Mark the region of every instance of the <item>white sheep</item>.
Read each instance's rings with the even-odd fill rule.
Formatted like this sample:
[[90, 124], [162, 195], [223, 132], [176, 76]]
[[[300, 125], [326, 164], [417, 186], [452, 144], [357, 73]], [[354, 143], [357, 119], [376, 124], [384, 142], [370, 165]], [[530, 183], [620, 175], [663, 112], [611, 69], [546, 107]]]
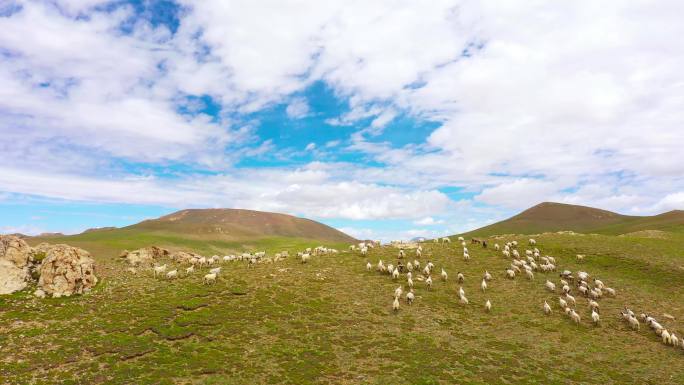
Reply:
[[459, 283], [463, 283], [465, 278], [463, 274], [464, 273], [458, 272], [457, 277], [457, 279]]
[[536, 240], [531, 238], [528, 241], [529, 245], [533, 246], [536, 245]]
[[203, 283], [206, 284], [214, 283], [216, 282], [217, 274], [215, 274], [209, 273], [211, 274], [206, 274], [203, 278]]
[[411, 289], [415, 286], [414, 285], [413, 281], [411, 277], [408, 277], [407, 282], [408, 287]]
[[310, 258], [310, 254], [306, 253], [305, 253], [301, 255], [301, 263], [303, 264], [308, 262]]
[[371, 271], [372, 267], [371, 263], [369, 262], [367, 262], [366, 266], [366, 270], [369, 271]]
[[178, 274], [177, 270], [173, 270], [166, 273], [166, 278], [169, 279], [173, 279], [177, 278], [177, 274]]
[[567, 301], [572, 303], [574, 307], [575, 305], [576, 307], [576, 301], [574, 297], [568, 293], [566, 293], [565, 296]]
[[419, 261], [418, 260], [414, 260], [414, 267], [416, 270], [420, 270], [421, 265]]
[[463, 295], [464, 296], [460, 296], [460, 300], [459, 301], [462, 305], [466, 305], [470, 303], [469, 302], [467, 298]]
[[491, 310], [492, 305], [491, 304], [490, 300], [488, 299], [485, 304], [485, 310], [488, 312], [492, 311]]
[[154, 269], [154, 274], [155, 278], [158, 274], [161, 274], [165, 272], [167, 267], [167, 265], [166, 264], [159, 266], [155, 266]]
[[491, 274], [486, 270], [484, 275], [483, 278], [485, 280], [490, 281], [492, 278]]
[[495, 243], [494, 248], [497, 252], [498, 251], [500, 250], [500, 247], [498, 243]]
[[600, 289], [603, 289], [605, 287], [603, 282], [602, 281], [598, 279], [594, 279], [593, 282], [594, 282], [594, 286]]
[[394, 294], [395, 298], [398, 298], [402, 296], [403, 290], [402, 286], [400, 286], [395, 289]]
[[636, 317], [632, 316], [629, 316], [627, 319], [629, 323], [631, 328], [634, 330], [640, 330], [640, 324]]
[[581, 318], [579, 314], [573, 310], [571, 310], [570, 315], [571, 319], [577, 324], [579, 325]]
[[409, 261], [406, 266], [408, 272], [412, 272], [414, 269], [414, 268], [413, 264]]
[[597, 313], [595, 309], [592, 309], [591, 315], [593, 323], [597, 326], [600, 321], [600, 317], [598, 313]]
[[529, 280], [533, 280], [534, 278], [534, 274], [531, 269], [525, 269], [525, 273], [527, 277]]
[[567, 301], [565, 300], [561, 297], [559, 297], [559, 304], [560, 308], [566, 308], [567, 306]]
[[514, 279], [516, 274], [514, 270], [510, 269], [506, 269], [505, 273], [507, 278]]
[[547, 280], [545, 284], [546, 289], [552, 292], [555, 292], [555, 284], [552, 282], [548, 280]]
[[185, 271], [187, 275], [189, 275], [193, 273], [194, 271], [194, 266], [191, 266], [187, 268], [186, 267]]
[[592, 300], [589, 300], [588, 303], [589, 308], [593, 310], [598, 309], [599, 309], [599, 305], [596, 301]]
[[616, 297], [616, 293], [615, 289], [607, 287], [604, 288], [604, 289], [609, 295], [614, 297], [615, 295]]
[[399, 310], [400, 304], [399, 306], [399, 301], [397, 297], [395, 297], [393, 302], [392, 307], [393, 311], [396, 312]]
[[485, 292], [487, 288], [487, 284], [485, 279], [483, 279], [481, 283], [481, 288], [483, 292]]
[[406, 300], [409, 305], [411, 305], [415, 298], [415, 296], [413, 290], [411, 289], [406, 295]]
[[446, 271], [442, 268], [441, 271], [441, 277], [443, 281], [447, 281], [448, 276]]
[[400, 272], [399, 274], [399, 269], [394, 269], [392, 273], [392, 280], [393, 278], [395, 280], [399, 278]]
[[221, 267], [217, 267], [212, 269], [208, 272], [212, 274], [216, 274], [218, 275], [220, 273], [221, 269]]
[[459, 296], [461, 297], [465, 296], [465, 292], [463, 288], [460, 285], [459, 288]]
[[425, 281], [428, 289], [429, 291], [432, 287], [432, 279], [429, 275]]
[[552, 311], [550, 305], [546, 302], [548, 301], [544, 301], [544, 303], [543, 310], [545, 314], [550, 315]]

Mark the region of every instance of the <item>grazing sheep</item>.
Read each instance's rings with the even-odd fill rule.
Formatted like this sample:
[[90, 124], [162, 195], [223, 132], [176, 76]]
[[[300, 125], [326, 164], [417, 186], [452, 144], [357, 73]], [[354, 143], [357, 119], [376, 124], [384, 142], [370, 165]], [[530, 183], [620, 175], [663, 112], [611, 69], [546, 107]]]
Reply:
[[567, 301], [565, 300], [561, 297], [559, 297], [559, 306], [562, 308], [566, 308], [567, 306]]
[[209, 273], [211, 274], [206, 274], [203, 278], [203, 283], [206, 284], [214, 283], [216, 282], [217, 274], [215, 274]]
[[488, 299], [485, 304], [485, 310], [488, 312], [492, 311], [491, 310], [492, 305], [491, 304], [490, 300]]
[[414, 260], [414, 268], [419, 271], [421, 266], [419, 261], [418, 260]]
[[413, 290], [411, 289], [406, 295], [406, 300], [409, 305], [411, 305], [415, 298], [415, 296]]
[[392, 273], [392, 279], [396, 280], [397, 279], [398, 279], [400, 274], [399, 273], [399, 269], [394, 269]]
[[463, 257], [464, 261], [468, 262], [470, 259], [470, 255], [466, 252], [465, 251]]
[[221, 269], [221, 267], [217, 267], [212, 269], [208, 272], [212, 274], [216, 274], [218, 275], [220, 273]]
[[418, 248], [415, 253], [416, 257], [419, 258], [422, 256], [422, 249]]
[[432, 287], [432, 279], [429, 275], [425, 281], [428, 289], [429, 291]]
[[177, 278], [178, 272], [177, 274], [177, 270], [173, 270], [166, 273], [166, 278], [169, 279], [173, 279]]
[[605, 287], [603, 282], [602, 281], [595, 278], [594, 277], [593, 283], [594, 281], [594, 286], [600, 289], [603, 289]]
[[544, 303], [543, 310], [546, 315], [550, 315], [552, 311], [550, 306], [549, 305], [545, 300]]
[[161, 274], [165, 272], [167, 267], [167, 265], [166, 264], [159, 266], [155, 266], [154, 269], [154, 274], [155, 278], [158, 274]]
[[566, 293], [565, 296], [567, 301], [572, 303], [574, 307], [575, 305], [576, 307], [576, 301], [574, 297], [568, 293]]
[[465, 293], [463, 288], [459, 286], [459, 296], [461, 297], [465, 296]]
[[498, 243], [495, 243], [494, 247], [495, 251], [499, 251], [500, 249], [500, 247]]
[[301, 257], [301, 263], [303, 264], [308, 262], [310, 258], [310, 254], [306, 253], [303, 253]]
[[441, 277], [443, 281], [447, 281], [448, 276], [446, 271], [442, 268], [441, 271]]
[[206, 257], [201, 257], [198, 259], [198, 263], [200, 266], [200, 268], [204, 266], [206, 263], [207, 265], [207, 261]]
[[413, 264], [409, 261], [406, 266], [408, 272], [412, 272], [414, 268]]
[[406, 276], [408, 276], [406, 277], [412, 279], [413, 275], [412, 276], [412, 272], [409, 271], [409, 273], [408, 271]]
[[371, 271], [372, 267], [371, 263], [369, 262], [367, 262], [366, 266], [366, 270], [369, 271]]
[[597, 313], [595, 309], [592, 309], [591, 315], [593, 323], [596, 325], [598, 325], [600, 321], [600, 317], [598, 313]]
[[430, 270], [429, 266], [425, 266], [425, 268], [423, 270], [423, 275], [428, 276], [426, 275], [430, 275]]
[[413, 281], [411, 277], [410, 276], [407, 280], [407, 284], [410, 289], [411, 289], [415, 286], [414, 285]]
[[387, 273], [390, 275], [392, 275], [395, 269], [394, 265], [390, 264], [388, 265], [387, 266]]
[[399, 298], [403, 294], [403, 290], [402, 286], [400, 286], [395, 289], [394, 294], [395, 298]]
[[569, 285], [564, 285], [562, 288], [562, 292], [566, 294], [570, 292], [570, 288]]
[[670, 335], [668, 331], [664, 329], [663, 329], [661, 334], [662, 342], [667, 345], [668, 345], [671, 343], [670, 339]]
[[571, 310], [570, 315], [571, 319], [577, 324], [579, 325], [581, 318], [579, 314], [573, 310]]
[[536, 240], [531, 238], [528, 241], [529, 245], [533, 246], [536, 245]]
[[379, 260], [378, 264], [377, 265], [377, 271], [379, 272], [383, 272], [387, 269], [386, 268], [382, 260]]
[[554, 292], [555, 292], [555, 284], [552, 282], [548, 280], [547, 280], [545, 284], [545, 286], [549, 291]]
[[533, 270], [527, 269], [525, 269], [525, 273], [527, 277], [529, 280], [533, 280], [534, 279], [534, 275], [532, 271]]
[[464, 275], [460, 272], [458, 272], [457, 277], [457, 279], [459, 283], [463, 283], [465, 278], [464, 279]]
[[469, 303], [468, 299], [463, 295], [464, 296], [460, 296], [459, 300], [460, 304], [464, 305], [468, 305]]
[[609, 295], [614, 297], [616, 296], [616, 292], [615, 289], [607, 287], [604, 288], [604, 289]]
[[484, 275], [483, 278], [485, 280], [490, 281], [492, 278], [491, 274], [486, 270]]
[[444, 238], [441, 238], [441, 242], [444, 243], [451, 243], [451, 242], [450, 238], [446, 237], [442, 237]]
[[514, 279], [516, 274], [514, 270], [510, 269], [506, 269], [506, 277], [512, 279]]
[[395, 297], [393, 303], [392, 308], [394, 312], [398, 312], [400, 305], [399, 306], [399, 301], [397, 297]]
[[483, 292], [485, 292], [487, 288], [487, 284], [485, 279], [483, 279], [481, 283], [481, 288]]
[[593, 300], [589, 300], [588, 304], [589, 308], [593, 310], [598, 309], [599, 309], [599, 304], [595, 301]]
[[194, 266], [191, 266], [187, 268], [186, 267], [185, 271], [187, 275], [189, 275], [193, 273], [194, 271]]
[[581, 271], [577, 273], [578, 279], [582, 280], [583, 281], [587, 281], [589, 277], [589, 274], [583, 271]]
[[640, 324], [636, 317], [633, 316], [633, 315], [622, 313], [623, 317], [629, 322], [630, 326], [633, 330], [640, 330]]

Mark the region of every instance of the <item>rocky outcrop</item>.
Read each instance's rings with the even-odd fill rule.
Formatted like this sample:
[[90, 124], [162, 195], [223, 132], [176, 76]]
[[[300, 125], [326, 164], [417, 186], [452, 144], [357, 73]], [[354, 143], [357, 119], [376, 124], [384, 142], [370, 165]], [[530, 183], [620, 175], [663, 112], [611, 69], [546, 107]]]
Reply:
[[194, 258], [201, 258], [202, 256], [198, 254], [188, 252], [178, 251], [176, 252], [175, 252], [171, 255], [171, 259], [179, 263], [190, 263], [190, 261]]
[[124, 251], [120, 256], [121, 258], [125, 258], [128, 263], [133, 266], [150, 266], [154, 264], [155, 260], [164, 257], [168, 257], [170, 253], [168, 250], [155, 246], [151, 246], [132, 251]]
[[54, 297], [69, 296], [73, 294], [81, 294], [88, 291], [97, 284], [98, 279], [95, 274], [95, 263], [88, 252], [82, 249], [62, 244], [53, 245], [48, 248], [40, 269], [40, 277], [38, 281], [38, 286], [48, 295]]
[[33, 259], [33, 252], [31, 247], [22, 239], [12, 235], [4, 236], [0, 235], [0, 294], [9, 294], [25, 288], [30, 277], [30, 269]]

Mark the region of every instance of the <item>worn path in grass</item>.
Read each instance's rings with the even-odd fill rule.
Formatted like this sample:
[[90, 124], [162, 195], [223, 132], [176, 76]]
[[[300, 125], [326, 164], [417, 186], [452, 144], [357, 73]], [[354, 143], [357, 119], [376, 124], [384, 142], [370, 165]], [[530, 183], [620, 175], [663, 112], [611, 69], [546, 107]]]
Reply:
[[[429, 260], [450, 273], [447, 283], [434, 274], [435, 286], [430, 292], [415, 278], [417, 301], [410, 307], [403, 300], [398, 314], [391, 311], [393, 290], [405, 282], [405, 274], [396, 283], [385, 275], [365, 270], [366, 260], [375, 265], [379, 259], [396, 264], [396, 248], [373, 249], [367, 258], [354, 253], [315, 257], [304, 266], [295, 259], [249, 268], [244, 263], [226, 263], [216, 285], [201, 285], [201, 273], [171, 281], [153, 279], [148, 271], [135, 276], [125, 273], [125, 265], [104, 252], [98, 257], [105, 279], [92, 294], [79, 297], [39, 300], [22, 293], [0, 298], [0, 382], [10, 384], [108, 384], [125, 383], [148, 384], [338, 383], [405, 384], [499, 383], [684, 384], [684, 350], [664, 346], [644, 324], [640, 332], [632, 332], [617, 314], [624, 305], [656, 315], [667, 328], [684, 337], [684, 263], [682, 234], [674, 234], [665, 239], [604, 236], [545, 235], [537, 238], [541, 252], [557, 258], [560, 269], [585, 270], [618, 290], [618, 297], [600, 299], [602, 323], [598, 328], [591, 325], [586, 300], [577, 295], [582, 322], [578, 327], [558, 311], [557, 296], [543, 290], [546, 277], [558, 283], [558, 273], [537, 273], [534, 281], [503, 278], [503, 270], [510, 262], [493, 250], [469, 245], [472, 261], [464, 263], [460, 246], [427, 245], [422, 264]], [[458, 304], [456, 275], [459, 270], [467, 276], [463, 287], [471, 303], [465, 307]], [[494, 275], [485, 294], [480, 289], [480, 280], [486, 268]], [[540, 310], [545, 299], [553, 306], [554, 314], [546, 317]], [[585, 262], [577, 264], [574, 254], [587, 254]], [[494, 310], [488, 315], [483, 307], [489, 298]], [[660, 314], [670, 312], [677, 321], [666, 321]]]

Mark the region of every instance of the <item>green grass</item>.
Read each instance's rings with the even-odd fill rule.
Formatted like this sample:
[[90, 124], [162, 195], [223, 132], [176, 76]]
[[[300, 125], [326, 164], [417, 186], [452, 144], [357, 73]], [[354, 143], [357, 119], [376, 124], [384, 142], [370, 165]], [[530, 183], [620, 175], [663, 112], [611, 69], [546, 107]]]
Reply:
[[[428, 244], [422, 262], [431, 261], [451, 274], [447, 283], [437, 279], [431, 292], [416, 280], [416, 301], [412, 307], [403, 302], [397, 315], [391, 311], [392, 293], [398, 283], [374, 271], [365, 272], [366, 259], [375, 264], [379, 258], [396, 263], [394, 248], [375, 249], [367, 259], [353, 252], [314, 258], [304, 266], [293, 258], [277, 263], [248, 268], [244, 263], [226, 263], [217, 285], [201, 285], [201, 273], [171, 281], [152, 279], [150, 271], [131, 276], [122, 262], [113, 257], [122, 249], [151, 244], [190, 249], [207, 254], [244, 246], [232, 243], [170, 238], [161, 233], [111, 239], [92, 232], [70, 239], [92, 251], [98, 262], [103, 280], [91, 294], [77, 297], [39, 300], [23, 292], [0, 298], [0, 383], [15, 384], [252, 384], [256, 383], [291, 384], [348, 383], [353, 384], [571, 384], [684, 384], [684, 350], [663, 346], [645, 326], [640, 332], [631, 332], [617, 314], [624, 305], [656, 315], [666, 327], [684, 336], [684, 233], [671, 233], [664, 239], [594, 235], [544, 235], [537, 238], [542, 253], [556, 256], [560, 269], [585, 270], [618, 290], [618, 297], [600, 299], [602, 323], [599, 327], [590, 326], [586, 301], [577, 295], [582, 324], [578, 327], [559, 314], [556, 297], [542, 289], [545, 278], [557, 281], [558, 273], [537, 273], [535, 281], [503, 279], [502, 272], [509, 262], [495, 251], [470, 245], [472, 260], [465, 264], [459, 247]], [[310, 241], [269, 238], [250, 244], [269, 251], [318, 245]], [[471, 303], [467, 307], [458, 305], [456, 275], [459, 270], [467, 276], [464, 288]], [[495, 276], [485, 295], [479, 290], [480, 278], [486, 268]], [[554, 315], [544, 316], [540, 308], [545, 298], [553, 306]], [[494, 304], [491, 315], [482, 310], [487, 298]], [[678, 318], [669, 322], [660, 315], [667, 311]], [[578, 265], [573, 255], [586, 254], [586, 260]]]

